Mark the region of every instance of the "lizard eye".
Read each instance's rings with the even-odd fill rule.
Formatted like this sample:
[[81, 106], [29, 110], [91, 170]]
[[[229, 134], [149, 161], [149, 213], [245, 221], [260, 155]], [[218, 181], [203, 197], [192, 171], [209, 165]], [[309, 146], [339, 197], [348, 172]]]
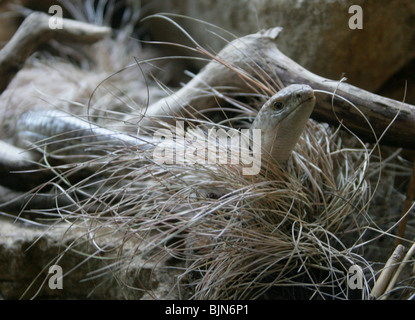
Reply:
[[284, 104], [282, 102], [278, 101], [277, 101], [273, 103], [273, 108], [278, 111], [280, 111], [284, 108]]

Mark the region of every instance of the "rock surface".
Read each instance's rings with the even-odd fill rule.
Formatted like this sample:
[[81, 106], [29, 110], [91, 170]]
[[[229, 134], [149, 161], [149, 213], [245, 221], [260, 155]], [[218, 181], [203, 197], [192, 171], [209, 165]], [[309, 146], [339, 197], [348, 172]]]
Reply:
[[[214, 1], [208, 0], [173, 0], [169, 1], [160, 1], [153, 12], [173, 12], [210, 22], [238, 36], [254, 33], [258, 30], [278, 26], [285, 28], [277, 40], [280, 50], [295, 61], [316, 74], [333, 79], [340, 79], [345, 75], [350, 83], [370, 91], [375, 91], [389, 78], [415, 57], [415, 2], [411, 0], [394, 1], [328, 0], [305, 1], [301, 0], [244, 0], [236, 1], [218, 0]], [[196, 21], [174, 18], [199, 42], [218, 51], [224, 44], [223, 40], [210, 34], [205, 29], [213, 29]], [[156, 23], [152, 20], [151, 30], [157, 38], [167, 40], [183, 38], [178, 30], [165, 22]], [[360, 5], [363, 11], [363, 29], [349, 29], [349, 20], [353, 14], [348, 12], [351, 5]]]
[[[89, 259], [82, 253], [93, 254], [96, 250], [89, 241], [82, 241], [85, 236], [83, 229], [73, 224], [69, 229], [67, 224], [51, 228], [41, 228], [15, 223], [10, 219], [0, 219], [0, 299], [28, 299], [34, 297], [40, 299], [177, 299], [176, 292], [172, 289], [177, 273], [174, 268], [164, 268], [165, 264], [149, 262], [138, 255], [128, 264], [128, 269], [121, 272], [115, 277], [114, 268], [109, 267], [115, 260], [110, 257], [116, 254], [111, 245], [118, 242], [111, 237], [102, 237], [100, 245], [108, 251], [99, 254]], [[50, 265], [57, 265], [61, 267], [63, 272], [62, 289], [50, 289], [49, 279], [57, 273], [48, 270]], [[66, 248], [75, 242], [78, 244], [74, 247], [78, 252], [70, 251], [64, 254], [61, 259], [56, 260]], [[85, 279], [99, 275], [93, 279], [87, 280]], [[106, 272], [101, 268], [107, 268]], [[52, 279], [52, 283], [57, 283]]]

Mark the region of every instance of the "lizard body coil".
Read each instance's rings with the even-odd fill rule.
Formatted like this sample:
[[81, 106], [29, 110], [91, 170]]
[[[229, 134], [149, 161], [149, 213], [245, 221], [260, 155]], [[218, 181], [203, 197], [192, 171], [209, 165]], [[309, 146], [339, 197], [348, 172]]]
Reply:
[[[85, 150], [77, 150], [81, 145], [88, 146], [108, 145], [117, 147], [134, 146], [140, 148], [145, 148], [154, 143], [150, 136], [135, 136], [106, 129], [78, 118], [72, 117], [62, 112], [54, 110], [33, 111], [23, 114], [16, 124], [17, 134], [15, 143], [20, 147], [27, 147], [33, 144], [37, 144], [41, 141], [47, 146], [49, 154], [60, 149], [60, 155], [65, 148], [68, 155], [86, 154]], [[310, 116], [315, 104], [315, 99], [312, 88], [307, 85], [293, 84], [281, 90], [273, 96], [263, 105], [253, 123], [251, 129], [261, 129], [261, 159], [274, 160], [281, 163], [287, 160], [299, 138]]]

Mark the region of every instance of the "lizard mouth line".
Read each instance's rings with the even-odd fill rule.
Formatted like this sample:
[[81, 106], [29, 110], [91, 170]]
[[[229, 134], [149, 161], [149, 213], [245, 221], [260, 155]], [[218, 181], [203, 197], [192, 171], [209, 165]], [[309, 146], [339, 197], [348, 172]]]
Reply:
[[[282, 119], [284, 119], [291, 115], [294, 112], [303, 106], [304, 104], [313, 100], [315, 101], [315, 96], [313, 96], [305, 100], [299, 104], [298, 105], [298, 106], [294, 108], [284, 115]], [[276, 115], [272, 115], [272, 117], [277, 117], [280, 115], [278, 114]]]
[[291, 114], [291, 113], [299, 108], [306, 103], [311, 101], [314, 100], [315, 100], [315, 96], [314, 95], [305, 100], [300, 103], [297, 107], [292, 109], [287, 115]]

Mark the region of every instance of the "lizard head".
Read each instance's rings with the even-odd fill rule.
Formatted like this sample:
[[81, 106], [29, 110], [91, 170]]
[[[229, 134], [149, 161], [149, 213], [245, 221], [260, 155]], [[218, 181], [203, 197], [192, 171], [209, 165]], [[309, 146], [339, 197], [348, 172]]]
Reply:
[[313, 90], [310, 86], [306, 85], [295, 84], [286, 87], [278, 92], [267, 101], [260, 110], [252, 126], [252, 129], [261, 129], [261, 144], [263, 156], [270, 156], [280, 163], [287, 159], [298, 140], [313, 110], [315, 103], [315, 98]]

